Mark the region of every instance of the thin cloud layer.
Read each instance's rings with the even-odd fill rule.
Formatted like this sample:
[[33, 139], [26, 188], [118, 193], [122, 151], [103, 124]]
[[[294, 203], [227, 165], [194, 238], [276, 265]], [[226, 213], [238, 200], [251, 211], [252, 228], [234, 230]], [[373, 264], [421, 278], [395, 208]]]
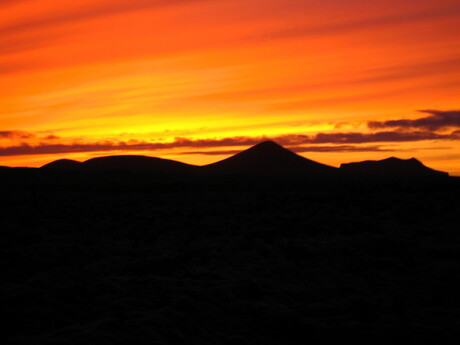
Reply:
[[[401, 142], [410, 142], [432, 140], [460, 140], [460, 135], [456, 132], [449, 134], [438, 134], [426, 131], [408, 132], [396, 132], [386, 131], [374, 133], [360, 133], [356, 132], [342, 133], [321, 133], [311, 136], [299, 134], [284, 135], [270, 138], [266, 137], [233, 137], [218, 139], [199, 139], [195, 140], [186, 138], [178, 137], [172, 142], [138, 142], [134, 140], [126, 142], [102, 141], [104, 142], [66, 144], [42, 143], [35, 145], [25, 144], [0, 148], [0, 156], [31, 155], [66, 153], [76, 153], [106, 151], [149, 151], [167, 149], [198, 148], [213, 148], [239, 146], [251, 146], [265, 140], [271, 139], [298, 152], [325, 152], [380, 151], [385, 150], [379, 146], [360, 147], [355, 145], [370, 143]], [[301, 145], [315, 145], [318, 144], [331, 144], [331, 146], [310, 146], [306, 147]], [[53, 136], [47, 136], [50, 141], [57, 139]], [[226, 153], [232, 153], [236, 151], [225, 150]], [[4, 132], [5, 137], [12, 134]]]
[[[378, 145], [367, 146], [345, 145], [329, 145], [325, 146], [288, 146], [287, 148], [292, 151], [297, 153], [318, 152], [390, 152], [395, 150], [391, 149], [384, 148]], [[211, 156], [218, 155], [233, 155], [242, 151], [240, 150], [218, 150], [204, 151], [183, 151], [179, 153], [182, 155], [207, 155]]]
[[51, 27], [93, 19], [100, 17], [159, 7], [164, 6], [171, 6], [203, 1], [207, 0], [133, 0], [129, 1], [119, 0], [114, 0], [110, 1], [98, 1], [85, 6], [74, 8], [66, 12], [52, 13], [31, 19], [17, 21], [13, 24], [0, 26], [0, 35], [5, 35], [18, 34], [27, 31], [39, 30]]
[[2, 0], [0, 3], [0, 7], [5, 6], [12, 4], [15, 4], [26, 1], [28, 0]]
[[0, 131], [0, 139], [27, 139], [34, 138], [35, 136], [35, 134], [22, 131], [19, 131], [9, 130], [7, 131]]
[[433, 131], [456, 127], [460, 127], [460, 110], [445, 111], [437, 110], [420, 110], [421, 113], [429, 114], [429, 116], [411, 120], [412, 119], [406, 119], [383, 121], [368, 121], [368, 127], [372, 129], [391, 128], [414, 128]]
[[305, 147], [299, 146], [301, 147], [289, 147], [289, 149], [297, 153], [314, 152], [387, 152], [394, 151], [394, 149], [388, 149], [378, 145], [367, 146], [347, 145], [330, 145], [326, 146], [309, 146]]
[[311, 141], [313, 143], [359, 143], [382, 142], [408, 142], [413, 141], [436, 140], [454, 139], [453, 135], [446, 135], [434, 133], [427, 131], [404, 132], [392, 131], [381, 131], [383, 132], [369, 133], [361, 133], [357, 132], [343, 133], [320, 133], [313, 137]]
[[257, 37], [251, 37], [251, 39], [278, 39], [295, 38], [307, 36], [339, 34], [348, 33], [352, 31], [370, 30], [370, 29], [400, 25], [440, 19], [447, 17], [455, 17], [460, 15], [460, 6], [448, 6], [435, 10], [414, 12], [402, 14], [396, 14], [371, 18], [363, 20], [355, 21], [343, 22], [335, 24], [329, 24], [290, 28], [273, 32]]
[[254, 145], [264, 139], [258, 138], [235, 137], [234, 138], [195, 140], [184, 138], [176, 138], [175, 141], [166, 143], [158, 142], [144, 142], [128, 143], [123, 141], [119, 142], [107, 141], [91, 143], [57, 144], [45, 143], [41, 143], [37, 145], [24, 144], [0, 148], [0, 156], [31, 155], [47, 154], [66, 153], [76, 153], [106, 151], [148, 151], [165, 149], [186, 148], [186, 147], [201, 148], [239, 146], [247, 146]]

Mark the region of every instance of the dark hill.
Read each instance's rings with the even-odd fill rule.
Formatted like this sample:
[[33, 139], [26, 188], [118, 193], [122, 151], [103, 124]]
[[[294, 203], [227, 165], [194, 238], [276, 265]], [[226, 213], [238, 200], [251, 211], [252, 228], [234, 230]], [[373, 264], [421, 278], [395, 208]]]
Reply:
[[366, 161], [341, 164], [340, 169], [341, 173], [352, 175], [368, 175], [373, 176], [377, 175], [381, 176], [385, 175], [386, 176], [448, 176], [447, 173], [428, 168], [415, 158], [407, 159], [407, 160], [391, 157], [386, 159], [378, 161], [374, 161], [370, 160]]
[[281, 176], [330, 176], [338, 174], [349, 176], [422, 176], [448, 176], [447, 173], [430, 169], [414, 158], [405, 160], [393, 157], [378, 161], [366, 161], [341, 164], [339, 169], [310, 160], [296, 154], [272, 141], [265, 141], [235, 155], [221, 161], [200, 167], [172, 160], [136, 155], [125, 155], [101, 157], [90, 159], [82, 163], [73, 160], [61, 159], [42, 166], [43, 169], [101, 172], [131, 172], [169, 174], [192, 175], [200, 174], [205, 175], [236, 175]]
[[300, 156], [289, 150], [284, 148], [272, 141], [265, 141], [224, 160], [201, 167], [204, 172], [212, 174], [241, 174], [264, 175], [282, 175], [286, 176], [295, 175], [305, 175], [314, 176], [331, 175], [335, 173], [337, 169], [332, 167], [315, 162]]
[[47, 164], [41, 167], [41, 168], [46, 169], [50, 169], [69, 170], [74, 170], [78, 168], [81, 164], [80, 162], [74, 160], [64, 159], [61, 159], [54, 161]]
[[129, 172], [167, 173], [168, 174], [184, 174], [193, 173], [197, 168], [196, 166], [190, 165], [176, 161], [165, 159], [136, 155], [122, 155], [118, 156], [113, 156], [94, 158], [81, 163], [81, 169], [85, 171], [89, 171], [106, 172], [110, 171]]

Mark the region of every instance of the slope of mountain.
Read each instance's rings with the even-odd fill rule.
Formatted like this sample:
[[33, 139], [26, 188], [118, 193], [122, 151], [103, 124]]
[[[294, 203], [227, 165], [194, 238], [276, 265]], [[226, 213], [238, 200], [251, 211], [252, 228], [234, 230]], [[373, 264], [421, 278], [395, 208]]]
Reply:
[[69, 170], [74, 170], [78, 168], [81, 164], [80, 162], [74, 160], [64, 159], [60, 159], [46, 164], [40, 168], [45, 169], [50, 169]]
[[120, 155], [118, 156], [113, 156], [94, 158], [81, 163], [81, 170], [88, 171], [98, 171], [105, 172], [112, 171], [135, 172], [164, 173], [173, 174], [182, 174], [193, 173], [198, 167], [172, 160], [136, 155]]
[[368, 175], [375, 176], [375, 175], [384, 176], [448, 176], [447, 173], [428, 168], [415, 158], [407, 159], [402, 159], [391, 157], [386, 159], [375, 161], [370, 160], [359, 162], [341, 164], [339, 171], [344, 174], [357, 175]]
[[272, 176], [330, 176], [338, 174], [364, 176], [448, 176], [447, 173], [428, 168], [415, 158], [405, 160], [393, 157], [378, 161], [366, 161], [341, 164], [339, 169], [313, 161], [298, 155], [272, 141], [265, 141], [226, 159], [207, 165], [199, 167], [172, 160], [136, 155], [109, 156], [90, 159], [81, 163], [73, 160], [61, 159], [42, 166], [43, 169], [51, 169], [100, 172], [143, 172], [150, 173], [192, 175], [200, 174], [207, 175], [232, 175], [236, 174], [249, 175]]
[[242, 174], [265, 175], [293, 175], [297, 176], [302, 175], [318, 176], [331, 175], [335, 173], [338, 169], [315, 162], [300, 156], [289, 150], [284, 148], [272, 141], [265, 141], [224, 160], [201, 167], [202, 171], [209, 174]]

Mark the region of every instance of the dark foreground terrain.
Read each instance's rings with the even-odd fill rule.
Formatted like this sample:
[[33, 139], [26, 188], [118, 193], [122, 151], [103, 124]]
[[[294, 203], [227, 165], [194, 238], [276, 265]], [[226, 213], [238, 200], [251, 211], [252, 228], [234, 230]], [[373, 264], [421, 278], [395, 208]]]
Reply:
[[0, 173], [2, 274], [2, 309], [7, 318], [2, 322], [1, 344], [291, 344], [323, 343], [390, 344], [399, 341], [439, 344], [457, 343], [460, 333], [460, 181], [455, 178], [431, 179], [370, 179], [339, 177], [324, 179], [292, 179], [217, 177], [180, 178], [141, 174], [74, 173], [28, 169], [2, 169]]

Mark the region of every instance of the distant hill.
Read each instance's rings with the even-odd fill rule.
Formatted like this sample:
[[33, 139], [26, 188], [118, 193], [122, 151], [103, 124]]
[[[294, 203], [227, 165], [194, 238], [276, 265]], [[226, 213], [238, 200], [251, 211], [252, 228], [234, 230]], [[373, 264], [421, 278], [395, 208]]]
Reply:
[[393, 157], [377, 161], [368, 160], [366, 161], [341, 164], [340, 169], [340, 173], [355, 175], [369, 175], [373, 176], [377, 175], [382, 176], [448, 176], [447, 173], [431, 169], [422, 164], [421, 162], [414, 158], [408, 159], [401, 159]]
[[94, 158], [81, 163], [80, 169], [86, 171], [94, 171], [105, 172], [112, 171], [135, 172], [164, 173], [171, 174], [182, 174], [193, 173], [198, 167], [172, 160], [136, 155], [121, 155], [119, 156], [113, 156]]
[[298, 155], [272, 141], [265, 141], [224, 160], [201, 167], [203, 172], [211, 174], [241, 174], [264, 175], [296, 175], [313, 175], [317, 176], [336, 174], [337, 169], [332, 167], [315, 162]]
[[136, 155], [125, 155], [101, 157], [90, 159], [81, 163], [73, 160], [61, 159], [44, 165], [42, 169], [52, 169], [99, 172], [138, 172], [168, 174], [194, 175], [198, 174], [207, 175], [248, 175], [271, 176], [331, 176], [335, 175], [380, 176], [448, 176], [446, 172], [437, 171], [427, 167], [415, 158], [405, 160], [393, 157], [378, 161], [366, 161], [341, 164], [339, 169], [304, 158], [272, 141], [265, 141], [228, 158], [205, 166], [195, 166], [172, 160]]
[[60, 159], [46, 164], [40, 168], [45, 169], [50, 169], [69, 170], [74, 170], [80, 167], [81, 163], [78, 161], [66, 159]]

